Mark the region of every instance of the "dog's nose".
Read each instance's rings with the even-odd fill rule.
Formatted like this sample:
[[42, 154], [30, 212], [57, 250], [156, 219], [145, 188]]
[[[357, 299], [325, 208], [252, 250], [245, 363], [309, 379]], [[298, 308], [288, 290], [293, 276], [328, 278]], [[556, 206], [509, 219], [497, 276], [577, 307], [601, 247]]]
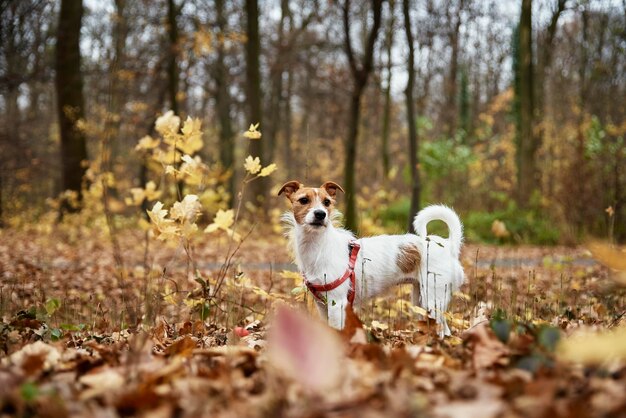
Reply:
[[314, 214], [315, 219], [320, 221], [325, 219], [326, 215], [326, 212], [322, 210], [316, 210], [315, 209]]

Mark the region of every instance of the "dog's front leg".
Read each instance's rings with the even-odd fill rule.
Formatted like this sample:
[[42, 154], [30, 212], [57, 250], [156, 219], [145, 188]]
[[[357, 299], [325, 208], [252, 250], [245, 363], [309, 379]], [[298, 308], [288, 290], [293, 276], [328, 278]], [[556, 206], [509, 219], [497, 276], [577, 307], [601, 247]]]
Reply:
[[345, 322], [345, 308], [347, 304], [347, 300], [339, 300], [337, 301], [333, 300], [329, 300], [327, 308], [328, 310], [328, 324], [335, 329], [342, 330], [344, 326]]

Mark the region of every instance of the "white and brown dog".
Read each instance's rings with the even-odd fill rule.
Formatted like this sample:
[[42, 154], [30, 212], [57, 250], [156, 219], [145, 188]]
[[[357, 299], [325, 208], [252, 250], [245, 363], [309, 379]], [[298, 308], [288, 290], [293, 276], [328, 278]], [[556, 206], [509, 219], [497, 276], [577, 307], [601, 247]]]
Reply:
[[[296, 262], [305, 279], [305, 283], [315, 297], [319, 313], [333, 328], [342, 329], [344, 325], [346, 304], [358, 304], [380, 294], [393, 285], [413, 283], [412, 302], [424, 308], [440, 323], [439, 336], [450, 335], [450, 331], [443, 315], [451, 299], [451, 294], [460, 287], [465, 277], [459, 258], [462, 241], [462, 225], [456, 213], [446, 206], [436, 205], [427, 207], [416, 215], [413, 225], [417, 234], [393, 235], [383, 235], [358, 239], [349, 231], [335, 226], [333, 222], [338, 213], [335, 209], [336, 193], [344, 190], [335, 182], [326, 182], [318, 188], [304, 187], [299, 181], [291, 181], [284, 184], [277, 195], [284, 194], [291, 201], [292, 211], [286, 213], [283, 219], [288, 224]], [[432, 220], [442, 220], [448, 227], [450, 236], [446, 239], [435, 235], [427, 235], [426, 225]]]

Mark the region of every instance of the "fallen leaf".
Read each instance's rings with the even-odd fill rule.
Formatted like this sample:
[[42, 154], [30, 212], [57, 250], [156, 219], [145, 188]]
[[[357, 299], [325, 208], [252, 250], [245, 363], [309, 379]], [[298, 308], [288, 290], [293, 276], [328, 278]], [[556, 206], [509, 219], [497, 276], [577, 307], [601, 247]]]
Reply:
[[[27, 375], [32, 375], [44, 371], [48, 371], [58, 363], [61, 357], [61, 356], [57, 348], [41, 341], [37, 341], [27, 345], [18, 351], [12, 354], [8, 359], [9, 363], [21, 368]], [[4, 360], [2, 364], [7, 364]]]
[[595, 259], [607, 267], [620, 271], [626, 271], [626, 252], [612, 247], [610, 245], [599, 242], [590, 242], [586, 245]]
[[585, 364], [601, 364], [608, 361], [615, 360], [626, 360], [626, 327], [622, 326], [612, 331], [592, 334], [583, 330], [561, 341], [557, 348], [557, 353], [560, 358], [567, 361], [577, 362]]
[[196, 347], [196, 341], [190, 335], [186, 335], [176, 341], [166, 349], [166, 354], [170, 356], [176, 355], [186, 357], [190, 356]]
[[97, 372], [85, 374], [79, 378], [79, 382], [89, 387], [89, 388], [82, 392], [80, 398], [84, 400], [99, 396], [109, 392], [122, 388], [125, 382], [124, 377], [116, 369], [110, 368], [104, 368]]
[[235, 327], [234, 330], [233, 330], [235, 334], [236, 335], [241, 338], [242, 337], [248, 336], [250, 333], [249, 331], [242, 327], [239, 326]]
[[464, 401], [455, 401], [442, 405], [436, 406], [433, 411], [436, 417], [455, 418], [477, 417], [486, 418], [497, 417], [504, 411], [505, 405], [503, 401], [499, 399], [491, 399], [487, 400], [479, 399], [478, 400]]
[[474, 370], [478, 371], [487, 368], [493, 367], [494, 365], [508, 362], [507, 356], [509, 353], [509, 349], [495, 336], [490, 328], [489, 324], [485, 322], [477, 325], [464, 333], [465, 340], [469, 342], [473, 348], [472, 361]]
[[268, 356], [273, 367], [283, 374], [300, 383], [304, 389], [320, 394], [339, 386], [343, 370], [344, 347], [337, 333], [326, 325], [299, 311], [293, 309], [283, 304], [279, 304], [271, 326], [268, 342]]

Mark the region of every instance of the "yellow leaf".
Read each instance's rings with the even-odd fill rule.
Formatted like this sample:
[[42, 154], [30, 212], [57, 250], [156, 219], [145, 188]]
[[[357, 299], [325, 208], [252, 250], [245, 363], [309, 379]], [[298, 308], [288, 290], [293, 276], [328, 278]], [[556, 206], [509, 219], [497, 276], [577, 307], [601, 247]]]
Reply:
[[162, 195], [162, 191], [158, 190], [157, 191], [156, 185], [154, 181], [150, 181], [146, 184], [145, 193], [145, 198], [150, 201], [156, 200], [157, 199]]
[[143, 150], [149, 150], [158, 147], [161, 141], [157, 139], [152, 138], [152, 137], [147, 135], [140, 139], [138, 143], [135, 148], [136, 151]]
[[155, 127], [156, 131], [163, 135], [172, 134], [177, 132], [180, 126], [180, 118], [174, 114], [172, 110], [170, 110], [163, 115], [158, 118], [155, 123]]
[[269, 165], [265, 167], [264, 167], [258, 175], [260, 177], [265, 177], [276, 171], [277, 167], [275, 163], [273, 163]]
[[293, 271], [283, 270], [280, 274], [281, 277], [288, 279], [292, 279], [295, 285], [300, 286], [303, 282], [303, 278], [300, 273]]
[[574, 335], [566, 339], [560, 343], [557, 352], [562, 359], [585, 364], [598, 364], [613, 360], [626, 360], [626, 327], [621, 327], [609, 332], [604, 332], [596, 334], [580, 333]]
[[157, 236], [160, 240], [166, 240], [170, 238], [176, 237], [179, 231], [178, 227], [172, 219], [167, 219], [168, 210], [163, 209], [163, 203], [157, 200], [152, 209], [147, 211], [149, 217], [155, 229]]
[[178, 305], [178, 302], [174, 296], [175, 294], [170, 285], [166, 284], [164, 291], [162, 293], [163, 300], [167, 303], [171, 305]]
[[234, 210], [230, 209], [225, 211], [220, 209], [215, 216], [213, 223], [207, 226], [204, 232], [208, 233], [213, 232], [219, 229], [227, 230], [233, 225], [234, 221]]
[[209, 170], [208, 166], [204, 164], [199, 156], [193, 158], [186, 154], [181, 157], [183, 163], [180, 168], [180, 173], [185, 176], [185, 182], [189, 185], [195, 185], [197, 186], [202, 184], [206, 174]]
[[383, 331], [388, 329], [388, 325], [375, 320], [371, 322], [371, 327], [377, 329], [381, 330]]
[[615, 270], [622, 271], [626, 271], [626, 252], [620, 250], [599, 242], [591, 242], [586, 245], [595, 259], [604, 265]]
[[417, 314], [422, 315], [426, 317], [428, 316], [428, 314], [427, 310], [421, 307], [410, 304], [409, 303], [408, 307], [411, 311]]
[[243, 136], [250, 139], [260, 139], [262, 135], [260, 131], [258, 131], [259, 123], [255, 124], [251, 124], [249, 128], [246, 132], [244, 132]]
[[205, 301], [202, 299], [183, 299], [183, 302], [187, 307], [192, 308], [198, 305], [200, 305], [204, 303]]
[[144, 189], [140, 188], [131, 188], [130, 191], [132, 198], [128, 199], [125, 200], [128, 205], [140, 205], [143, 201], [145, 197], [145, 193]]
[[188, 117], [184, 123], [181, 131], [183, 135], [182, 141], [177, 142], [176, 147], [186, 154], [192, 154], [200, 150], [203, 146], [201, 126], [201, 120]]
[[510, 232], [508, 231], [505, 223], [499, 220], [494, 220], [491, 227], [491, 230], [495, 237], [500, 238], [505, 238], [509, 236], [510, 236]]
[[198, 196], [191, 194], [184, 197], [183, 201], [174, 203], [170, 213], [171, 218], [179, 221], [182, 223], [189, 223], [194, 222], [196, 218], [201, 210], [201, 206], [198, 200]]
[[244, 167], [246, 171], [253, 175], [259, 173], [257, 172], [261, 171], [262, 166], [261, 166], [259, 157], [257, 157], [253, 158], [253, 157], [249, 155], [246, 159], [244, 163]]
[[167, 165], [165, 168], [165, 174], [170, 175], [177, 176], [179, 173], [179, 171], [175, 169], [175, 167], [171, 165]]
[[606, 208], [605, 211], [608, 215], [609, 217], [613, 217], [615, 212], [615, 211], [613, 207], [614, 206], [610, 206]]

